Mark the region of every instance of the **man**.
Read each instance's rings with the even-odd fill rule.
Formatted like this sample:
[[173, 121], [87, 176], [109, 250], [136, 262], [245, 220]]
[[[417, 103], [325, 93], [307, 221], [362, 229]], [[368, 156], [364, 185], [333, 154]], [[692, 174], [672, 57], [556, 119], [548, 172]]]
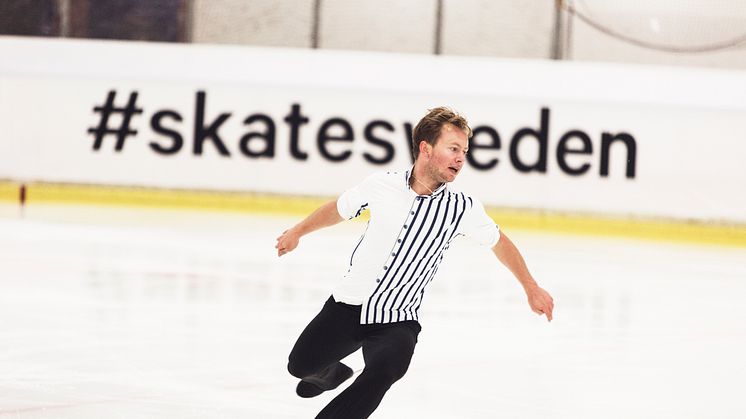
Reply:
[[481, 203], [473, 197], [453, 191], [448, 187], [462, 169], [472, 131], [464, 118], [449, 109], [440, 107], [432, 110], [415, 126], [412, 139], [415, 162], [410, 171], [374, 173], [358, 185], [346, 191], [336, 200], [323, 205], [305, 219], [278, 237], [276, 246], [279, 257], [294, 250], [303, 235], [357, 216], [367, 208], [371, 211], [369, 225], [352, 253], [348, 270], [321, 311], [309, 324], [298, 339], [289, 357], [288, 371], [300, 380], [295, 392], [302, 397], [313, 397], [338, 386], [353, 375], [353, 371], [339, 361], [362, 347], [365, 367], [359, 377], [324, 408], [316, 418], [365, 419], [375, 410], [391, 385], [406, 373], [420, 330], [418, 313], [426, 287], [433, 278], [446, 251], [455, 237], [463, 235], [491, 248], [496, 256], [515, 276], [524, 288], [533, 311], [552, 320], [553, 301], [550, 295], [536, 284], [518, 250], [486, 214]]

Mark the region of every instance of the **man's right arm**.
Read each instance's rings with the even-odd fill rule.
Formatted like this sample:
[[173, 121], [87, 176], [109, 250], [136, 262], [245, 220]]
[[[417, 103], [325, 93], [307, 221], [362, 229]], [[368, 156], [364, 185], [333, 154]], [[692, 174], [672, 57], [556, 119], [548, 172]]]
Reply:
[[284, 232], [277, 239], [276, 247], [279, 257], [295, 249], [298, 245], [300, 238], [305, 235], [319, 229], [337, 224], [345, 219], [339, 213], [337, 207], [337, 201], [333, 200], [323, 205], [295, 226]]

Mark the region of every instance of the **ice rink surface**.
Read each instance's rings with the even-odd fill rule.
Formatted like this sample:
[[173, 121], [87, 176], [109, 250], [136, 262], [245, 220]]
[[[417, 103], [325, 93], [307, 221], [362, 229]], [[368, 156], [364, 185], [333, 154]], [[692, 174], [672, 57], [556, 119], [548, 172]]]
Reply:
[[[282, 258], [275, 257], [274, 239], [299, 218], [177, 211], [61, 206], [31, 206], [22, 219], [16, 206], [0, 206], [0, 418], [248, 418], [257, 419], [312, 418], [341, 388], [310, 400], [294, 396], [296, 380], [286, 372], [287, 356], [298, 335], [325, 302], [335, 281], [344, 273], [350, 252], [365, 224], [347, 222], [304, 238], [296, 251]], [[372, 419], [419, 418], [589, 418], [746, 418], [746, 249], [528, 233], [501, 226], [522, 251], [534, 276], [555, 297], [555, 319], [551, 324], [531, 312], [519, 285], [488, 251], [460, 238], [451, 248], [424, 300], [421, 320], [423, 328], [408, 374], [391, 389]], [[355, 369], [363, 368], [362, 356], [357, 352], [346, 360]]]

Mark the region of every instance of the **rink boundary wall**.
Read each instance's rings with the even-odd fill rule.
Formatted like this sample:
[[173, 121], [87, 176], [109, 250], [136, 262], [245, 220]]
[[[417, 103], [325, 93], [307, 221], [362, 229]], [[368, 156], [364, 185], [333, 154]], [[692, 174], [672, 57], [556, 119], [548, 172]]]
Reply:
[[[185, 210], [214, 211], [295, 216], [303, 217], [333, 197], [310, 197], [239, 192], [225, 192], [147, 188], [47, 183], [27, 183], [25, 205], [44, 204], [80, 204]], [[506, 230], [536, 231], [569, 234], [632, 238], [658, 241], [681, 242], [739, 247], [746, 247], [746, 225], [709, 223], [694, 221], [642, 218], [617, 218], [594, 214], [568, 213], [492, 207], [488, 206], [487, 213]], [[0, 201], [20, 203], [20, 183], [0, 180]]]
[[291, 196], [332, 196], [352, 187], [375, 171], [402, 171], [412, 167], [411, 132], [427, 108], [444, 104], [464, 112], [476, 133], [455, 188], [476, 196], [487, 206], [527, 209], [540, 213], [597, 214], [614, 218], [691, 220], [746, 225], [746, 193], [746, 179], [742, 158], [746, 151], [742, 135], [746, 130], [746, 73], [631, 65], [410, 55], [349, 51], [329, 51], [80, 40], [43, 40], [0, 36], [0, 101], [0, 124], [4, 129], [0, 149], [0, 179], [17, 181], [273, 194]]

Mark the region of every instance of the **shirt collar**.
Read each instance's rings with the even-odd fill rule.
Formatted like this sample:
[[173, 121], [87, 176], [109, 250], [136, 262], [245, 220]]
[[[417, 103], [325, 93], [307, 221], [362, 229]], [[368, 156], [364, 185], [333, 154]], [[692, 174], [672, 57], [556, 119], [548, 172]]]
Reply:
[[[447, 183], [445, 182], [435, 189], [431, 195], [417, 195], [420, 196], [435, 197], [439, 195], [445, 191], [447, 187]], [[410, 179], [413, 172], [414, 166], [405, 172], [405, 182], [406, 188], [414, 193], [417, 193], [410, 187]]]

